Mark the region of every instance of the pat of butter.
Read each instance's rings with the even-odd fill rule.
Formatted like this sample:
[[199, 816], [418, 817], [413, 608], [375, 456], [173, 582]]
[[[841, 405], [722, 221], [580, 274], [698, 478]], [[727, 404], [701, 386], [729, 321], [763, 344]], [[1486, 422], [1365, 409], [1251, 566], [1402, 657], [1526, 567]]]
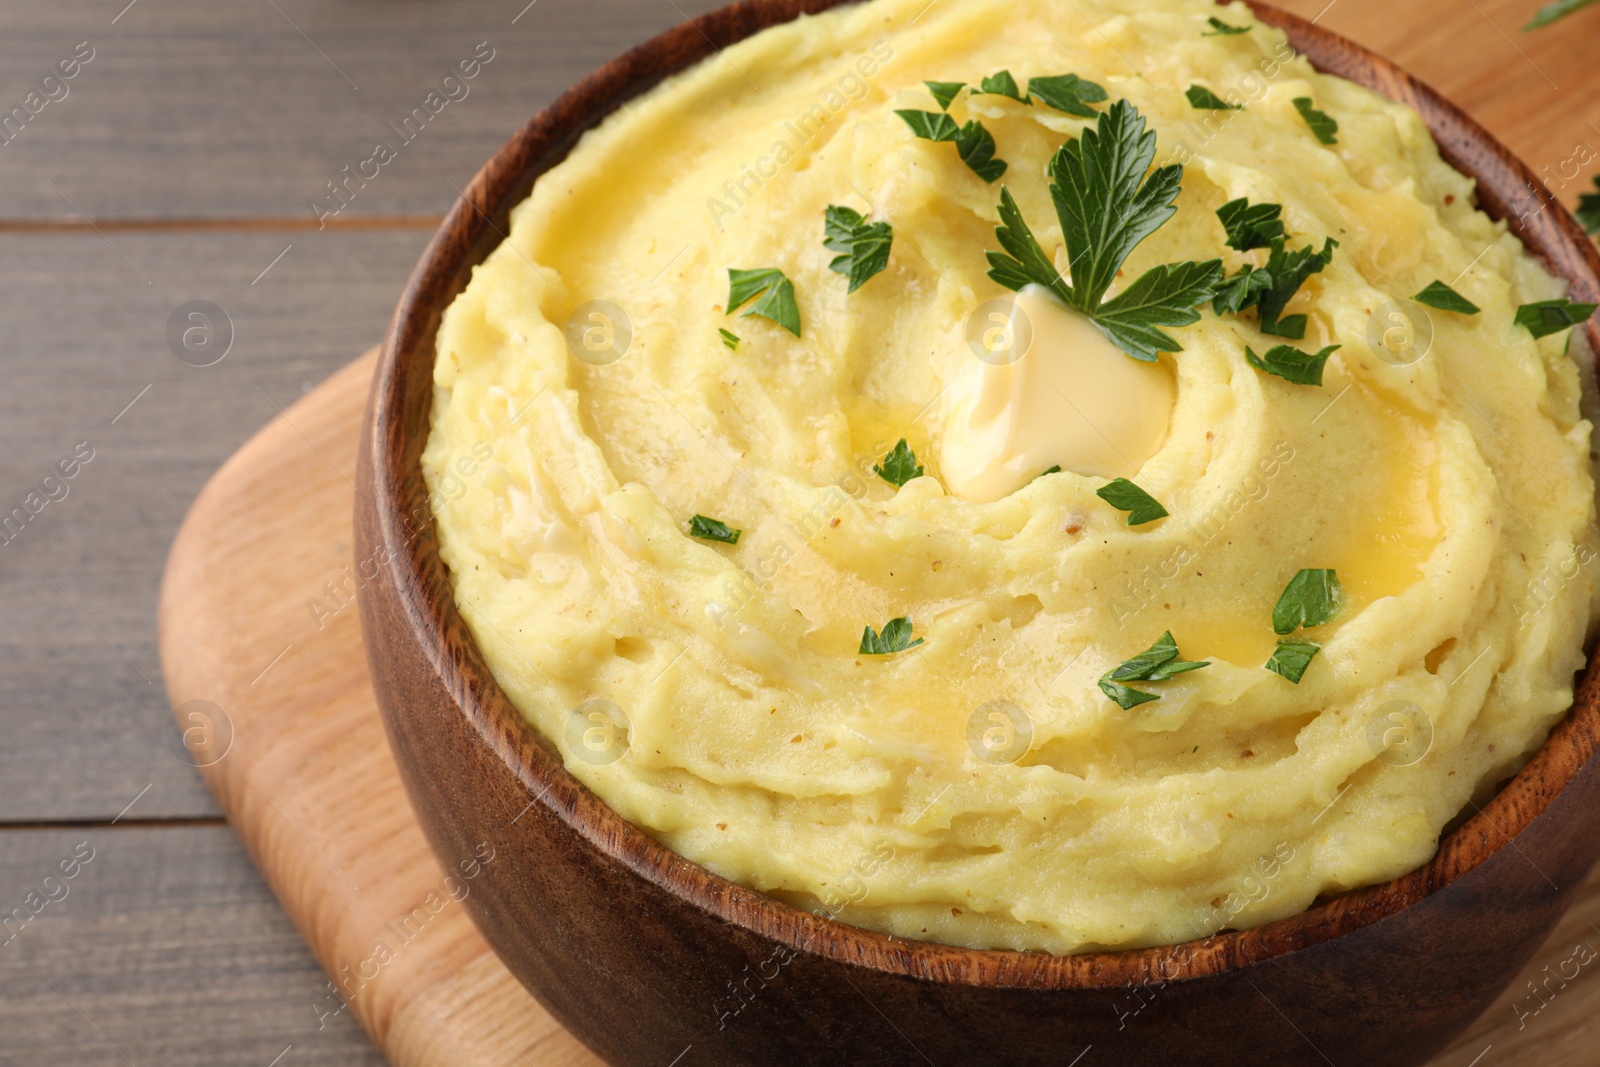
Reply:
[[1013, 492], [1053, 465], [1088, 476], [1131, 478], [1160, 447], [1168, 431], [1175, 390], [1170, 370], [1164, 364], [1134, 360], [1112, 344], [1088, 318], [1062, 304], [1046, 287], [1030, 283], [1010, 300], [1008, 308], [992, 310], [979, 344], [984, 350], [951, 386], [939, 463], [945, 486], [957, 496], [979, 503], [995, 501]]

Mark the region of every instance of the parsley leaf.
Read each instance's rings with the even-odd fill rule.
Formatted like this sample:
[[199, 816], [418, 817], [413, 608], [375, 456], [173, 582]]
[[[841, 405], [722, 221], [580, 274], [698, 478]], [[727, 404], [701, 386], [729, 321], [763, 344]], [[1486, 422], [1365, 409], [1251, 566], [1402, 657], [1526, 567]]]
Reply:
[[1264, 270], [1258, 270], [1253, 265], [1247, 264], [1220, 284], [1212, 301], [1213, 310], [1219, 315], [1229, 312], [1235, 313], [1259, 303], [1261, 294], [1272, 285], [1272, 277]]
[[1212, 29], [1202, 32], [1201, 36], [1223, 36], [1243, 34], [1250, 32], [1252, 26], [1232, 26], [1215, 17], [1209, 17], [1208, 22]]
[[1307, 96], [1294, 99], [1293, 103], [1317, 139], [1324, 145], [1333, 145], [1337, 143], [1338, 123], [1329, 115], [1313, 106], [1313, 100]]
[[730, 314], [759, 294], [763, 294], [742, 316], [759, 315], [765, 317], [798, 337], [802, 332], [793, 284], [780, 270], [773, 268], [746, 270], [729, 268], [730, 289], [726, 310]]
[[1328, 237], [1321, 252], [1316, 252], [1311, 245], [1289, 252], [1284, 251], [1284, 240], [1273, 240], [1268, 261], [1262, 270], [1272, 281], [1261, 293], [1256, 301], [1259, 311], [1261, 332], [1296, 340], [1303, 339], [1307, 323], [1307, 315], [1299, 314], [1282, 317], [1282, 312], [1304, 282], [1313, 274], [1321, 272], [1331, 261], [1334, 249], [1338, 247], [1338, 242]]
[[1416, 302], [1441, 310], [1468, 315], [1478, 314], [1481, 309], [1441, 280], [1435, 280], [1412, 298]]
[[1209, 665], [1209, 661], [1186, 661], [1179, 658], [1179, 651], [1171, 632], [1167, 631], [1144, 652], [1124, 662], [1101, 677], [1098, 684], [1101, 691], [1125, 709], [1158, 699], [1160, 695], [1130, 688], [1119, 683], [1133, 681], [1164, 681], [1178, 674], [1200, 669]]
[[924, 468], [918, 462], [906, 439], [902, 438], [880, 463], [874, 465], [874, 471], [884, 479], [897, 487], [902, 487], [911, 480], [924, 474]]
[[947, 111], [954, 99], [965, 86], [963, 82], [924, 81], [924, 83], [940, 107], [942, 111]]
[[1055, 76], [1036, 77], [1029, 80], [1027, 92], [1029, 97], [1066, 114], [1084, 118], [1096, 118], [1099, 114], [1089, 104], [1105, 102], [1108, 98], [1106, 90], [1099, 84], [1085, 80], [1071, 73]]
[[908, 617], [903, 616], [889, 620], [884, 624], [881, 633], [875, 632], [870, 625], [865, 626], [858, 651], [861, 655], [887, 655], [904, 651], [924, 643], [924, 638], [910, 639], [914, 625]]
[[1221, 260], [1210, 260], [1202, 263], [1191, 261], [1161, 265], [1151, 268], [1118, 296], [1100, 305], [1095, 318], [1102, 331], [1123, 351], [1137, 359], [1154, 362], [1162, 351], [1178, 351], [1177, 342], [1156, 327], [1186, 325], [1200, 319], [1195, 307], [1211, 299], [1222, 278]]
[[1334, 617], [1342, 607], [1343, 593], [1334, 569], [1301, 569], [1288, 583], [1273, 609], [1273, 629], [1276, 634], [1288, 634], [1301, 627], [1309, 628], [1324, 624]]
[[840, 254], [829, 263], [830, 270], [849, 277], [848, 292], [853, 292], [872, 277], [886, 268], [892, 243], [892, 229], [887, 220], [868, 224], [861, 214], [847, 207], [829, 204], [825, 212], [824, 246]]
[[902, 118], [917, 138], [938, 142], [954, 142], [961, 160], [986, 182], [993, 182], [1005, 172], [1007, 165], [1004, 161], [994, 159], [995, 143], [991, 134], [976, 120], [970, 120], [959, 127], [947, 113], [910, 110], [896, 110], [895, 114]]
[[991, 279], [1008, 288], [1019, 289], [1030, 282], [1048, 286], [1064, 303], [1091, 318], [1108, 338], [1135, 359], [1154, 361], [1162, 351], [1180, 351], [1181, 346], [1157, 327], [1190, 325], [1200, 318], [1195, 306], [1210, 300], [1223, 275], [1220, 260], [1176, 263], [1151, 268], [1115, 299], [1102, 304], [1102, 298], [1133, 248], [1173, 216], [1183, 167], [1169, 164], [1145, 174], [1155, 156], [1156, 138], [1139, 112], [1127, 100], [1118, 100], [1076, 139], [1067, 142], [1056, 153], [1050, 165], [1052, 201], [1061, 224], [1071, 268], [1071, 284], [1061, 277], [1025, 222], [1008, 190], [1002, 189], [996, 235], [1004, 252], [987, 251]]
[[974, 95], [1000, 95], [1025, 104], [1029, 103], [1028, 99], [1022, 95], [1011, 73], [1007, 70], [1002, 70], [994, 74], [983, 78], [978, 89], [974, 91]]
[[1186, 96], [1191, 106], [1197, 109], [1212, 110], [1243, 110], [1243, 104], [1231, 104], [1216, 95], [1213, 91], [1197, 84], [1192, 84], [1186, 91]]
[[1272, 655], [1264, 666], [1268, 670], [1278, 674], [1296, 684], [1300, 682], [1311, 661], [1322, 647], [1320, 643], [1307, 640], [1285, 640], [1279, 639]]
[[[1600, 234], [1600, 191], [1580, 195], [1578, 205], [1574, 213], [1577, 219], [1591, 235]], [[1593, 180], [1596, 188], [1600, 190], [1600, 175]]]
[[1525, 326], [1535, 338], [1541, 338], [1587, 321], [1596, 310], [1597, 304], [1574, 303], [1564, 298], [1532, 303], [1520, 306], [1515, 315], [1514, 324]]
[[1063, 469], [1059, 464], [1055, 464], [1039, 473], [1033, 480], [1052, 474], [1061, 473]]
[[1116, 509], [1129, 512], [1127, 526], [1141, 525], [1168, 516], [1167, 510], [1151, 496], [1128, 479], [1117, 478], [1100, 488], [1096, 494]]
[[970, 120], [959, 129], [955, 139], [958, 155], [969, 168], [987, 183], [992, 183], [1006, 172], [1008, 165], [1005, 161], [993, 158], [997, 147], [991, 133], [976, 120]]
[[691, 536], [707, 540], [736, 545], [743, 531], [731, 527], [722, 521], [695, 514], [691, 520], [689, 530]]
[[739, 346], [741, 339], [735, 334], [724, 328], [719, 328], [718, 332], [721, 338], [723, 345], [730, 350], [736, 351]]
[[1269, 349], [1263, 357], [1258, 357], [1247, 345], [1245, 350], [1247, 361], [1258, 370], [1298, 384], [1320, 386], [1325, 365], [1330, 354], [1342, 346], [1336, 344], [1327, 346], [1314, 354], [1305, 352], [1288, 345], [1278, 345]]
[[917, 138], [938, 142], [954, 141], [960, 129], [955, 120], [943, 111], [935, 112], [916, 110], [896, 110], [895, 114], [902, 118]]
[[1216, 213], [1226, 232], [1228, 246], [1242, 252], [1269, 247], [1273, 239], [1285, 237], [1281, 204], [1264, 203], [1251, 205], [1246, 198], [1242, 197], [1225, 203]]
[[1540, 8], [1533, 19], [1522, 28], [1525, 32], [1541, 28], [1594, 3], [1596, 0], [1555, 0]]

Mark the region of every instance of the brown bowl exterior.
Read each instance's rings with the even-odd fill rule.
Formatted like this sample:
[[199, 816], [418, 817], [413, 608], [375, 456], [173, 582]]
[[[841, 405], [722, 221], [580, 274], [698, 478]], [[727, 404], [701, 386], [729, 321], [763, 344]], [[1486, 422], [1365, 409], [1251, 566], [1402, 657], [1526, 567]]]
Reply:
[[[464, 904], [505, 964], [566, 1027], [610, 1064], [1068, 1064], [1092, 1046], [1090, 1062], [1147, 1065], [1238, 1063], [1420, 1064], [1469, 1023], [1519, 971], [1563, 911], [1600, 851], [1600, 769], [1594, 756], [1600, 724], [1600, 675], [1586, 670], [1572, 711], [1526, 768], [1449, 835], [1425, 868], [1262, 927], [1168, 948], [1070, 956], [973, 950], [894, 939], [814, 916], [722, 879], [660, 846], [578, 783], [497, 686], [454, 605], [418, 463], [430, 421], [435, 338], [443, 310], [508, 229], [508, 213], [591, 126], [628, 99], [738, 39], [839, 0], [744, 0], [669, 31], [603, 67], [530, 122], [478, 174], [429, 245], [400, 302], [384, 345], [363, 432], [356, 506], [357, 557], [384, 560], [387, 580], [370, 583], [360, 603], [371, 672], [393, 751], [422, 825], [446, 865], [488, 840], [496, 850]], [[1291, 15], [1254, 3], [1259, 20], [1281, 28], [1316, 65], [1417, 108], [1451, 163], [1478, 180], [1480, 201], [1572, 286], [1574, 299], [1600, 301], [1600, 260], [1585, 234], [1536, 177], [1468, 117], [1382, 58]], [[1588, 325], [1589, 341], [1600, 352], [1600, 326]]]

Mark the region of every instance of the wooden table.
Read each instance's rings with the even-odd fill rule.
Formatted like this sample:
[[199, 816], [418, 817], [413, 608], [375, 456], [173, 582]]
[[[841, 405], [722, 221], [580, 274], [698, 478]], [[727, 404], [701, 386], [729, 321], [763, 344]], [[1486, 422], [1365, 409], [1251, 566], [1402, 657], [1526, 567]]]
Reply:
[[[0, 511], [20, 505], [81, 441], [94, 456], [69, 481], [45, 483], [46, 505], [2, 545], [0, 564], [0, 838], [0, 912], [48, 901], [14, 936], [0, 927], [0, 1065], [382, 1063], [349, 1013], [329, 1016], [325, 979], [239, 846], [174, 736], [158, 666], [153, 614], [163, 557], [185, 509], [212, 470], [278, 411], [379, 338], [402, 282], [436, 222], [481, 161], [531, 113], [604, 58], [713, 4], [701, 0], [471, 0], [132, 0], [13, 1], [0, 8], [0, 112], [31, 105], [39, 111], [0, 148]], [[1538, 0], [1288, 0], [1286, 6], [1367, 42], [1455, 97], [1574, 200], [1600, 156], [1600, 76], [1590, 56], [1600, 36], [1600, 7], [1536, 36], [1516, 33]], [[232, 339], [218, 362], [168, 341], [175, 310], [208, 301], [213, 355]], [[403, 144], [393, 161], [338, 202], [327, 188], [370, 157], [377, 141]], [[453, 98], [407, 140], [394, 130], [435, 91]], [[493, 54], [464, 88], [443, 78], [483, 42]], [[63, 60], [75, 76], [42, 84]]]

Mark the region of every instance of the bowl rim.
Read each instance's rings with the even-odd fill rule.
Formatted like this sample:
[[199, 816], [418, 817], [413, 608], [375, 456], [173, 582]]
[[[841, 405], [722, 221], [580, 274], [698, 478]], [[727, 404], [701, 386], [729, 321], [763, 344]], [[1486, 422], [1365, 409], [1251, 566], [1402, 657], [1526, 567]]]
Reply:
[[[418, 463], [422, 441], [407, 428], [428, 425], [438, 319], [476, 265], [506, 236], [502, 224], [539, 175], [566, 157], [580, 135], [626, 102], [671, 75], [762, 29], [860, 0], [742, 0], [683, 23], [625, 52], [562, 94], [507, 141], [472, 179], [430, 241], [404, 289], [385, 337], [369, 400], [363, 446], [372, 458], [372, 502], [378, 540], [389, 550], [387, 570], [413, 636], [471, 731], [507, 765], [536, 803], [606, 856], [685, 904], [790, 950], [924, 981], [986, 987], [1106, 989], [1224, 973], [1352, 933], [1398, 913], [1458, 880], [1494, 856], [1542, 813], [1595, 754], [1600, 731], [1600, 672], [1586, 664], [1571, 708], [1520, 771], [1449, 832], [1426, 864], [1394, 880], [1354, 890], [1261, 926], [1170, 945], [1057, 955], [1004, 949], [975, 949], [885, 935], [807, 911], [725, 879], [661, 844], [614, 811], [568, 772], [553, 747], [524, 719], [495, 681], [453, 600]], [[1294, 48], [1317, 66], [1417, 109], [1428, 125], [1446, 162], [1475, 180], [1479, 208], [1500, 220], [1581, 300], [1600, 303], [1600, 253], [1579, 225], [1535, 174], [1470, 117], [1396, 65], [1346, 38], [1258, 0], [1246, 0], [1258, 21], [1286, 31]], [[1592, 319], [1582, 327], [1593, 351], [1600, 354], [1600, 322]]]

